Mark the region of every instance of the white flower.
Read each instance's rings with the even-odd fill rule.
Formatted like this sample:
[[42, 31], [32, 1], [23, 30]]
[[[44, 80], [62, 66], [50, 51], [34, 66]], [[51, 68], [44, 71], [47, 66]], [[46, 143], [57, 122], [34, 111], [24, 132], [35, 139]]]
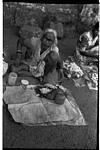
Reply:
[[63, 85], [58, 85], [57, 83], [56, 87], [58, 87], [62, 90], [65, 91], [67, 89], [62, 86]]
[[98, 80], [98, 74], [97, 73], [93, 73], [92, 76], [92, 78], [91, 79], [95, 82], [99, 81]]
[[80, 76], [79, 72], [77, 75], [78, 79]]
[[83, 72], [80, 67], [75, 64], [76, 63], [71, 63], [70, 71], [73, 72], [75, 72], [81, 75], [82, 77], [83, 73]]
[[70, 63], [67, 61], [66, 61], [63, 63], [64, 69], [65, 67], [68, 72], [69, 70], [69, 76], [68, 74], [69, 79], [74, 72], [78, 78], [84, 74], [80, 67], [74, 62], [70, 62]]
[[41, 93], [45, 94], [51, 91], [52, 90], [47, 88], [43, 88], [39, 90], [41, 91]]
[[57, 89], [57, 87], [49, 83], [47, 83], [44, 85], [52, 89]]
[[71, 74], [66, 75], [69, 77], [67, 78], [71, 78]]

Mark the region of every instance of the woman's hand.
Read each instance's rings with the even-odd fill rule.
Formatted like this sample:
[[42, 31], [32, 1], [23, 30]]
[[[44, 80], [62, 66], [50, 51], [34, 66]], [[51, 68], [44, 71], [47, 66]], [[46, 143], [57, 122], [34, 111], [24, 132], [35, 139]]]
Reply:
[[99, 46], [95, 46], [97, 47], [93, 47], [91, 50], [91, 52], [95, 53], [96, 55], [96, 53], [99, 54]]
[[61, 82], [64, 78], [64, 76], [63, 69], [59, 69], [58, 76], [59, 82]]

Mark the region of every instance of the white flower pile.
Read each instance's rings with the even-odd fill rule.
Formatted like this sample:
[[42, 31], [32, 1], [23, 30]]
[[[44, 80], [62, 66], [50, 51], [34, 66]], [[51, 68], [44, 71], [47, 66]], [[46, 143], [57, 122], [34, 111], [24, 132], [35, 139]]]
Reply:
[[64, 67], [69, 73], [68, 77], [72, 77], [70, 76], [74, 73], [77, 78], [81, 77], [81, 75], [82, 77], [84, 73], [83, 72], [81, 68], [74, 62], [69, 62], [67, 59], [63, 64]]
[[46, 94], [51, 91], [51, 89], [45, 88], [41, 88], [40, 90], [42, 94]]

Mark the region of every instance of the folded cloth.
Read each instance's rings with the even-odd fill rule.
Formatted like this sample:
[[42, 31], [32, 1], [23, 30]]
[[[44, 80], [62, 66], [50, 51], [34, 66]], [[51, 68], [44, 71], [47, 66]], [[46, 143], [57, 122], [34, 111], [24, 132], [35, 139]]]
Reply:
[[[42, 98], [37, 95], [32, 88], [29, 88], [23, 91], [24, 95], [25, 96], [20, 96], [23, 95], [21, 91], [19, 95], [18, 92], [22, 90], [21, 89], [20, 85], [19, 87], [7, 87], [7, 88], [4, 94], [4, 100], [7, 105], [8, 103], [8, 109], [11, 114], [13, 118], [16, 122], [22, 123], [26, 125], [55, 125], [59, 124], [78, 125], [86, 125], [85, 119], [84, 118], [73, 97], [69, 94], [66, 98], [63, 104], [61, 105], [55, 104], [54, 101], [46, 99], [47, 98]], [[25, 101], [21, 100], [25, 98]], [[17, 93], [18, 94], [18, 98], [17, 96]], [[13, 89], [13, 93], [12, 91]], [[15, 92], [16, 94], [14, 94]], [[29, 96], [28, 94], [29, 92]], [[18, 100], [19, 98], [19, 102]]]
[[[22, 86], [14, 86], [12, 87], [8, 86], [7, 88], [6, 86], [6, 90], [4, 94], [4, 102], [7, 104], [19, 104], [28, 102], [32, 100], [35, 100], [33, 97], [34, 97], [33, 93], [36, 92], [34, 90], [30, 90], [29, 88], [26, 90], [23, 89]], [[38, 97], [37, 96], [36, 101], [37, 103], [38, 99], [37, 101]]]

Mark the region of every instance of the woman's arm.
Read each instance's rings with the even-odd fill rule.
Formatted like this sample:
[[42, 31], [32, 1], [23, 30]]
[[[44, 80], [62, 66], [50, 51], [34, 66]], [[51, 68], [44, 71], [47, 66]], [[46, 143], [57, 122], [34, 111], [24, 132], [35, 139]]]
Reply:
[[52, 72], [54, 68], [58, 67], [57, 66], [58, 58], [58, 53], [54, 52], [56, 51], [52, 51], [44, 58], [45, 64], [45, 70], [44, 71], [46, 76], [49, 72]]
[[50, 55], [52, 62], [55, 62], [56, 64], [56, 69], [62, 69], [63, 67], [63, 63], [59, 54], [60, 53], [58, 53], [54, 51], [51, 52], [51, 57]]
[[60, 56], [58, 56], [57, 63], [57, 69], [62, 69], [63, 67], [63, 62]]
[[97, 47], [99, 46], [95, 47], [88, 51], [80, 51], [80, 54], [85, 55], [83, 56], [91, 57], [99, 59], [99, 47]]

